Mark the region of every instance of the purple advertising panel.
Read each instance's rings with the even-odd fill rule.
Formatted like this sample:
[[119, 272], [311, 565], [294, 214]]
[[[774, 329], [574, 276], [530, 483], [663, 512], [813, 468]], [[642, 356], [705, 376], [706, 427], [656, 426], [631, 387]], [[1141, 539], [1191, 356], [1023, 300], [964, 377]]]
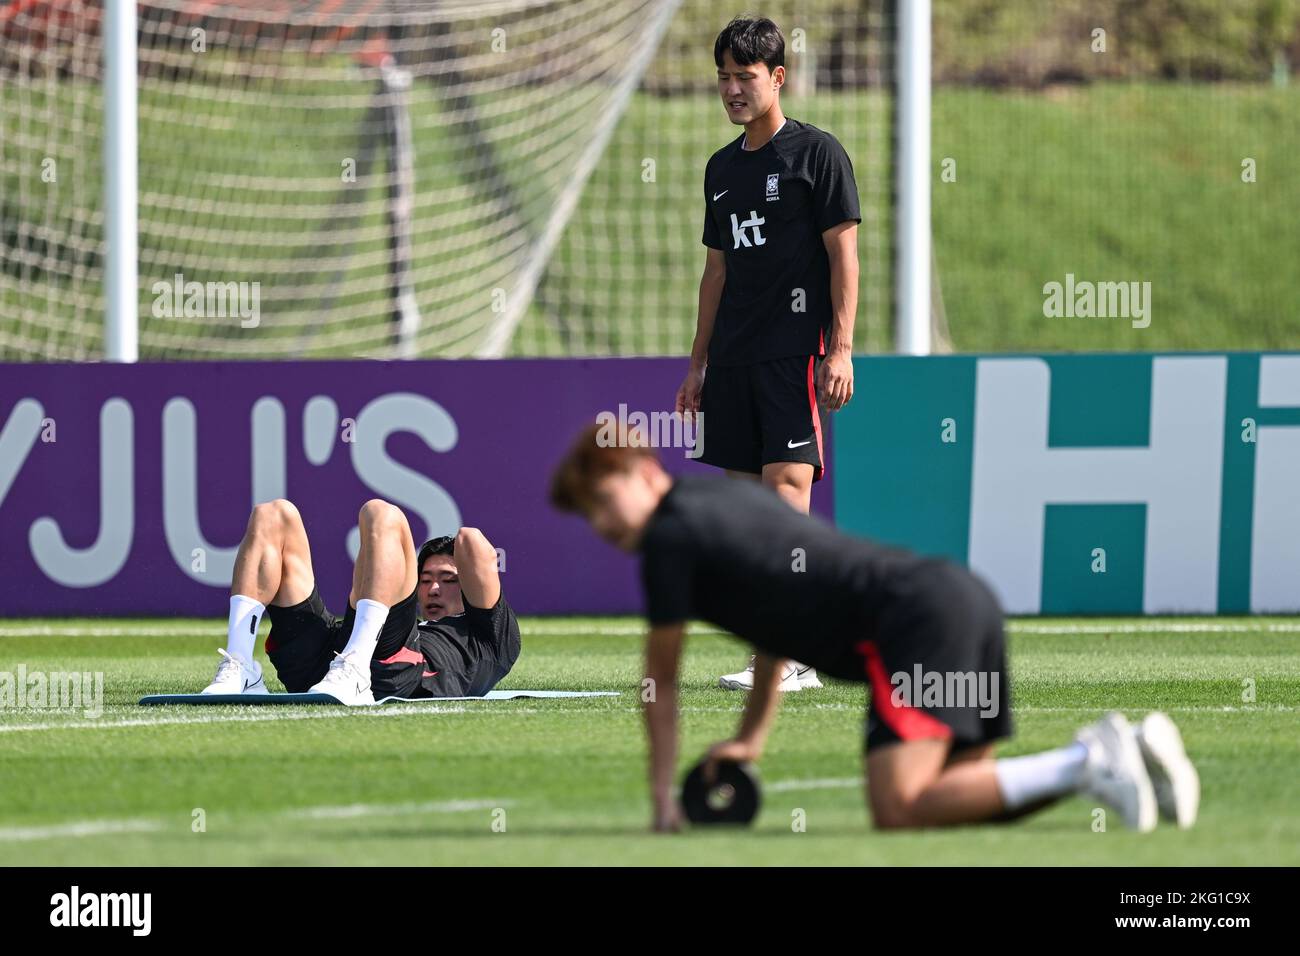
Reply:
[[[582, 521], [552, 512], [546, 500], [550, 473], [578, 431], [604, 413], [612, 420], [669, 411], [686, 366], [682, 358], [657, 359], [277, 362], [47, 365], [0, 364], [0, 614], [222, 616], [237, 547], [253, 504], [286, 496], [299, 507], [309, 536], [318, 586], [329, 608], [340, 613], [348, 600], [358, 509], [368, 498], [381, 497], [403, 508], [417, 541], [463, 525], [479, 527], [499, 550], [506, 593], [520, 613], [635, 613], [642, 609], [634, 560], [594, 537]], [[671, 472], [717, 473], [669, 444], [671, 421], [649, 418], [651, 436]], [[814, 508], [829, 516], [832, 500], [830, 476], [814, 485]]]

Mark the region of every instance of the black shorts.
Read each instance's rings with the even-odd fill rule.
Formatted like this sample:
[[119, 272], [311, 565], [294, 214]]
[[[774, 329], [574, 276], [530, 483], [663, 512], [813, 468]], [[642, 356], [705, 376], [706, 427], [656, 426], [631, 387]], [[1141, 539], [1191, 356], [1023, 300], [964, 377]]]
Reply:
[[807, 463], [814, 466], [814, 482], [823, 476], [825, 468], [823, 441], [828, 415], [816, 400], [815, 374], [823, 359], [819, 356], [797, 356], [741, 366], [708, 366], [700, 401], [701, 420], [699, 432], [702, 448], [696, 460], [724, 469], [759, 474], [765, 464], [783, 462]]
[[[346, 613], [340, 617], [328, 611], [314, 585], [307, 600], [289, 607], [271, 606], [266, 609], [272, 625], [265, 644], [267, 654], [286, 691], [301, 694], [323, 678], [335, 654], [345, 647], [351, 635], [356, 613], [350, 602]], [[391, 607], [382, 628], [372, 663], [372, 684], [375, 664], [387, 661], [404, 648], [408, 639], [417, 629], [419, 607], [415, 590], [405, 600]]]
[[952, 752], [986, 744], [1012, 735], [1011, 706], [1002, 611], [995, 596], [981, 580], [959, 565], [937, 559], [924, 562], [892, 583], [892, 593], [880, 616], [876, 637], [856, 645], [869, 686], [866, 749], [917, 739], [950, 739]]

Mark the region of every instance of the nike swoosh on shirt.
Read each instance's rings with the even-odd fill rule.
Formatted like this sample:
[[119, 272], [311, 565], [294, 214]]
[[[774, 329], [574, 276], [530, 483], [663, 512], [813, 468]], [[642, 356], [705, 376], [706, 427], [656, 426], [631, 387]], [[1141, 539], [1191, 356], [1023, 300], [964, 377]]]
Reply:
[[806, 445], [811, 443], [811, 440], [795, 443], [792, 441], [788, 440], [787, 445], [788, 449], [792, 449]]
[[714, 195], [713, 198], [714, 201], [718, 200], [719, 198], [729, 192], [729, 189]]

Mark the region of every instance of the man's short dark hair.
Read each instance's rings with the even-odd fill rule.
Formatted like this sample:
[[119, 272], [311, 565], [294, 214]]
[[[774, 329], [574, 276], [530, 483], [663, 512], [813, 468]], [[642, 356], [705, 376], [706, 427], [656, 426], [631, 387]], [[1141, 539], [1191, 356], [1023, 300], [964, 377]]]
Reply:
[[417, 563], [418, 573], [422, 574], [424, 565], [427, 559], [434, 555], [445, 555], [454, 556], [454, 536], [440, 536], [426, 541], [419, 550]]
[[733, 60], [739, 65], [746, 66], [762, 61], [773, 72], [777, 66], [784, 66], [784, 37], [777, 25], [770, 19], [761, 17], [751, 17], [742, 15], [731, 20], [717, 37], [714, 50], [715, 62], [720, 69], [723, 65], [723, 53], [730, 48]]

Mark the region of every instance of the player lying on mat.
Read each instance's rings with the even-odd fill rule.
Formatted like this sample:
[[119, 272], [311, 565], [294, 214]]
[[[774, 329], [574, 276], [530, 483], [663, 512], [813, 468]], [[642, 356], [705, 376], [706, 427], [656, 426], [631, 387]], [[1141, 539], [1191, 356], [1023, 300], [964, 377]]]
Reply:
[[287, 692], [327, 693], [346, 704], [371, 704], [388, 696], [404, 698], [482, 696], [508, 673], [522, 650], [516, 615], [503, 597], [494, 547], [477, 528], [461, 528], [456, 536], [431, 539], [416, 553], [408, 523], [401, 509], [377, 499], [364, 503], [359, 515], [360, 544], [346, 613], [340, 617], [328, 612], [316, 588], [307, 534], [298, 510], [291, 502], [282, 499], [255, 506], [238, 552], [232, 579], [227, 647], [213, 681], [203, 694], [267, 693], [260, 666], [254, 659], [256, 632], [264, 613], [272, 620], [265, 650]]
[[851, 537], [786, 505], [774, 492], [755, 483], [668, 475], [643, 437], [632, 431], [627, 446], [601, 446], [594, 427], [585, 431], [554, 474], [550, 496], [558, 510], [582, 513], [599, 535], [623, 549], [639, 552], [649, 624], [645, 672], [654, 690], [646, 706], [655, 830], [674, 830], [681, 824], [673, 783], [677, 744], [677, 674], [686, 621], [702, 617], [752, 644], [758, 655], [754, 682], [735, 738], [712, 746], [710, 760], [758, 761], [779, 701], [780, 659], [795, 657], [832, 676], [869, 685], [866, 770], [871, 815], [877, 827], [927, 827], [1006, 819], [1034, 811], [1068, 794], [1084, 793], [1117, 810], [1127, 825], [1148, 831], [1159, 813], [1187, 827], [1196, 817], [1200, 785], [1172, 720], [1152, 713], [1136, 729], [1116, 712], [1081, 730], [1072, 743], [1053, 751], [995, 760], [992, 742], [1011, 735], [1002, 617], [996, 598], [978, 578], [959, 565]]

